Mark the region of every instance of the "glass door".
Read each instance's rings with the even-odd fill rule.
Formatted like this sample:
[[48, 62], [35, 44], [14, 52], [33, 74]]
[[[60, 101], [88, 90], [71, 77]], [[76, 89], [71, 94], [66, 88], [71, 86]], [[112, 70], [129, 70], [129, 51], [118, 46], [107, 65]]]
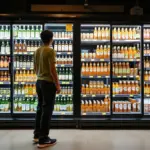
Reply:
[[112, 44], [112, 57], [113, 75], [112, 79], [113, 95], [113, 114], [140, 114], [141, 112], [141, 87], [142, 89], [141, 83], [141, 79], [142, 79], [140, 74], [141, 68], [141, 26], [133, 25], [113, 25], [112, 29], [113, 31], [112, 36], [113, 40]]
[[150, 115], [150, 25], [144, 25], [144, 44], [143, 49], [144, 47], [144, 53], [143, 51], [144, 55], [144, 114], [146, 115]]
[[81, 81], [82, 85], [81, 86], [82, 91], [81, 94], [81, 115], [83, 116], [87, 115], [91, 116], [98, 115], [110, 115], [110, 25], [104, 24], [81, 24], [81, 68], [82, 66], [81, 73]]
[[40, 24], [14, 24], [13, 27], [13, 51], [14, 59], [13, 63], [14, 75], [14, 79], [13, 106], [14, 106], [13, 111], [15, 113], [35, 113], [37, 105], [36, 86], [35, 88], [36, 76], [33, 70], [33, 54], [36, 49], [41, 46], [40, 34], [42, 30], [42, 25]]
[[10, 72], [9, 68], [10, 58], [10, 25], [6, 24], [0, 24], [0, 114], [3, 113], [10, 113], [11, 106], [10, 101]]
[[55, 60], [57, 61], [56, 64], [58, 75], [61, 87], [61, 93], [56, 95], [56, 100], [53, 115], [73, 115], [73, 24], [57, 23], [47, 23], [44, 28], [47, 30], [51, 30], [53, 32], [54, 36], [53, 40], [54, 40], [52, 47], [56, 52], [57, 59]]

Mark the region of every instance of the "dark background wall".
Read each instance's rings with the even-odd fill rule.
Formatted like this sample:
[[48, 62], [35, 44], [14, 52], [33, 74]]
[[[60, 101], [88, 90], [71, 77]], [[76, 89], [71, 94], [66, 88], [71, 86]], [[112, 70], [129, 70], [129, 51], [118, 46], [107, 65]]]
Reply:
[[[67, 5], [72, 5], [76, 4], [78, 5], [82, 5], [84, 4], [84, 0], [2, 0], [2, 2], [0, 6], [0, 13], [15, 13], [26, 12], [30, 12], [30, 8], [31, 4], [50, 4]], [[130, 14], [129, 13], [130, 8], [134, 6], [136, 0], [88, 0], [89, 5], [120, 5], [124, 5], [125, 11], [124, 13], [126, 14]], [[150, 0], [139, 0], [139, 2], [140, 6], [144, 8], [144, 14], [150, 14]]]

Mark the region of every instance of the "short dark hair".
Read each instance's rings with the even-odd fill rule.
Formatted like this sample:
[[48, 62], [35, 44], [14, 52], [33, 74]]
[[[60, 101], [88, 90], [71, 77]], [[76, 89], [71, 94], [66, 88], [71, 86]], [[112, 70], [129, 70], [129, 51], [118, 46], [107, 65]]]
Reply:
[[53, 38], [53, 34], [52, 31], [48, 30], [43, 30], [45, 31], [42, 31], [40, 35], [41, 39], [44, 44], [48, 44]]

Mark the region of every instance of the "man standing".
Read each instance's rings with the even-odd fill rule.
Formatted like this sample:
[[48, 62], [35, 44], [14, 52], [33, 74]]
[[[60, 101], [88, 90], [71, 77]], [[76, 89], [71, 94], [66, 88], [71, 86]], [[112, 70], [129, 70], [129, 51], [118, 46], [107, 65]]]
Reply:
[[53, 41], [53, 34], [50, 30], [46, 30], [41, 33], [41, 39], [44, 45], [37, 49], [34, 55], [34, 69], [37, 76], [36, 89], [38, 97], [38, 103], [36, 117], [35, 128], [34, 133], [34, 137], [33, 141], [37, 143], [39, 142], [38, 147], [42, 148], [56, 144], [56, 139], [52, 139], [48, 137], [49, 133], [49, 125], [52, 115], [54, 107], [55, 99], [56, 92], [60, 94], [60, 86], [56, 69], [55, 64], [56, 63], [55, 58], [55, 52], [53, 49], [49, 48]]

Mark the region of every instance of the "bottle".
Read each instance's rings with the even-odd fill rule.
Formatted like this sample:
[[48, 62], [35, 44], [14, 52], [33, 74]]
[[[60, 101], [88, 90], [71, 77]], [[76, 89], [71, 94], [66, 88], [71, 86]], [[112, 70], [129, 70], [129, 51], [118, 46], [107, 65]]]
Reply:
[[58, 45], [58, 52], [61, 52], [62, 50], [61, 46], [61, 42], [59, 40]]
[[5, 54], [6, 50], [5, 44], [4, 41], [2, 41], [1, 46], [1, 54]]
[[28, 24], [26, 32], [26, 38], [29, 39], [31, 38], [30, 30], [30, 26]]
[[102, 33], [100, 27], [98, 27], [98, 33], [97, 37], [100, 41], [102, 38]]
[[10, 46], [8, 40], [6, 44], [6, 49], [5, 50], [6, 54], [10, 54]]
[[10, 39], [10, 33], [9, 26], [7, 25], [5, 25], [4, 38], [6, 39]]
[[72, 42], [70, 40], [68, 48], [70, 53], [71, 52], [73, 51], [72, 45]]
[[0, 37], [2, 40], [5, 36], [4, 27], [2, 24], [0, 31]]
[[23, 25], [22, 28], [22, 38], [26, 39], [25, 38], [27, 37], [25, 25]]
[[30, 38], [34, 39], [35, 37], [35, 33], [34, 26], [32, 24], [30, 34]]

